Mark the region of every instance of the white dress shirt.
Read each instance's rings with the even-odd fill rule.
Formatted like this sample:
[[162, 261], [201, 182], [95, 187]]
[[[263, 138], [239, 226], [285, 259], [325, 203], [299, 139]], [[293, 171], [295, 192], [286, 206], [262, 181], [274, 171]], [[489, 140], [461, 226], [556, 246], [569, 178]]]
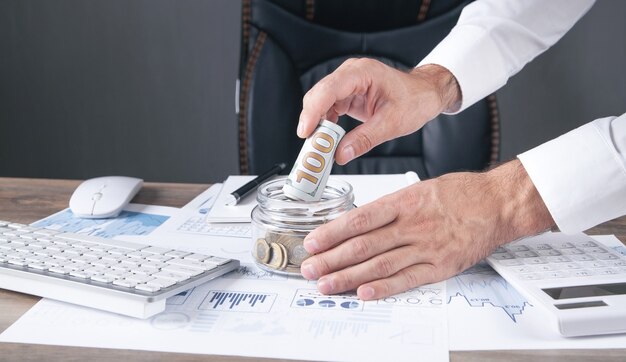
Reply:
[[[593, 5], [594, 0], [477, 0], [464, 8], [457, 24], [450, 33], [420, 64], [438, 64], [448, 69], [457, 78], [462, 94], [462, 102], [455, 114], [465, 109], [502, 86], [528, 62], [559, 40]], [[567, 233], [577, 233], [601, 223], [626, 214], [626, 114], [621, 116], [598, 119], [518, 156], [560, 230]]]

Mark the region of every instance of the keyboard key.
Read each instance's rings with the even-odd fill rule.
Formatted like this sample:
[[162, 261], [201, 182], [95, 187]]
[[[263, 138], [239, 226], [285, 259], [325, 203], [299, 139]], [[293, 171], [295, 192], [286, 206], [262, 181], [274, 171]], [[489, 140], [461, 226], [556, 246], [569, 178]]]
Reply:
[[118, 279], [112, 282], [113, 285], [116, 285], [130, 288], [134, 288], [137, 284], [138, 283], [124, 279]]
[[562, 278], [571, 277], [571, 272], [563, 271], [552, 271], [550, 272], [541, 273], [540, 275], [541, 279], [551, 279]]
[[175, 282], [177, 281], [170, 279], [157, 278], [159, 277], [156, 278], [147, 282], [146, 284], [150, 286], [153, 286], [161, 288], [167, 288], [177, 283]]
[[209, 258], [210, 258], [210, 256], [202, 254], [197, 253], [193, 253], [184, 257], [184, 259], [191, 260], [199, 261], [203, 261]]
[[102, 275], [104, 274], [100, 274], [98, 275], [94, 275], [90, 277], [90, 279], [98, 282], [105, 283], [111, 283], [117, 279], [115, 278], [110, 276]]
[[174, 250], [170, 249], [158, 247], [150, 246], [152, 247], [149, 247], [142, 249], [142, 252], [144, 252], [152, 254], [159, 254], [163, 255], [173, 251]]
[[180, 259], [176, 258], [167, 261], [166, 264], [181, 266], [198, 269], [202, 270], [206, 270], [208, 265], [204, 263], [199, 261], [186, 259]]
[[189, 276], [188, 276], [184, 274], [177, 273], [165, 271], [161, 271], [159, 272], [152, 275], [152, 276], [158, 279], [168, 279], [176, 282], [180, 282], [189, 279]]
[[585, 249], [586, 252], [589, 253], [595, 254], [600, 253], [606, 253], [608, 252], [606, 249], [598, 247], [593, 247]]
[[574, 242], [575, 246], [581, 248], [589, 248], [596, 247], [599, 245], [592, 241], [583, 241], [581, 242]]
[[535, 270], [533, 266], [517, 266], [510, 268], [514, 271], [519, 274], [530, 273], [535, 272]]
[[162, 289], [160, 286], [144, 284], [138, 284], [135, 286], [135, 290], [136, 289], [149, 292], [154, 292], [158, 291]]
[[531, 247], [535, 250], [548, 250], [553, 249], [551, 248], [553, 247], [548, 244], [536, 244]]
[[168, 272], [185, 275], [189, 277], [198, 276], [196, 275], [202, 274], [204, 270], [195, 268], [186, 267], [175, 265], [170, 265], [168, 266], [163, 268], [162, 271], [164, 272]]
[[165, 253], [166, 256], [170, 256], [174, 258], [182, 258], [186, 256], [191, 254], [192, 253], [181, 251], [172, 251]]
[[214, 264], [219, 266], [224, 265], [232, 261], [232, 259], [218, 257], [216, 256], [212, 256], [209, 258], [204, 260], [205, 263]]
[[604, 268], [596, 270], [597, 275], [613, 275], [618, 274], [618, 270], [617, 269], [609, 268]]
[[576, 263], [571, 263], [571, 262], [569, 263], [564, 263], [563, 266], [564, 269], [574, 270], [575, 269], [580, 269], [581, 267], [582, 266]]
[[154, 254], [146, 258], [147, 260], [151, 261], [160, 262], [164, 262], [168, 260], [172, 259], [172, 257], [158, 254]]
[[127, 276], [126, 279], [137, 283], [145, 283], [154, 279], [155, 279], [155, 277], [147, 275], [133, 274], [134, 275]]
[[541, 276], [539, 274], [535, 273], [530, 273], [528, 274], [523, 274], [519, 277], [523, 280], [537, 280], [541, 279]]

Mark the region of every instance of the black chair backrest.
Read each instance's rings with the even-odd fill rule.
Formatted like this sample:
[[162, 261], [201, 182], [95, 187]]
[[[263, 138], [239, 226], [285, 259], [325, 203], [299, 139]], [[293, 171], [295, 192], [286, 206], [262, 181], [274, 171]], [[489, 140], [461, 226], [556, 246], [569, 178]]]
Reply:
[[[292, 165], [304, 141], [296, 137], [296, 129], [304, 94], [319, 80], [336, 69], [345, 60], [352, 57], [371, 57], [401, 69], [409, 69], [426, 56], [450, 31], [467, 1], [448, 0], [242, 0], [242, 38], [238, 113], [239, 121], [240, 169], [243, 174], [259, 174], [279, 161]], [[441, 115], [417, 132], [380, 145], [366, 154], [344, 166], [334, 165], [333, 173], [400, 173], [412, 170], [417, 171], [421, 178], [427, 178], [458, 170], [482, 170], [497, 160], [499, 155], [499, 123], [495, 97], [491, 96], [457, 115]], [[338, 123], [349, 131], [359, 123], [344, 115]]]

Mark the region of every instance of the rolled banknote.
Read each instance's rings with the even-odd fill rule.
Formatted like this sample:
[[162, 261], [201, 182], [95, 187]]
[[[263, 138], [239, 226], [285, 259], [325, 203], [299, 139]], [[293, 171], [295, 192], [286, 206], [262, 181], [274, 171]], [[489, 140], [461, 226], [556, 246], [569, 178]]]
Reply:
[[290, 198], [305, 201], [319, 201], [323, 193], [334, 162], [334, 157], [337, 146], [345, 133], [344, 129], [336, 124], [327, 120], [323, 120], [311, 136], [307, 138], [289, 175], [283, 188], [284, 194]]

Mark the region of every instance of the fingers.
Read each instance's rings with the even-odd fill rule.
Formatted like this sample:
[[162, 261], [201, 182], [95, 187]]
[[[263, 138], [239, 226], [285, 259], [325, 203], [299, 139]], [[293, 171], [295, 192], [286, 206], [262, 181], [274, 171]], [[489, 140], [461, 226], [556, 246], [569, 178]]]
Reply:
[[365, 261], [375, 256], [404, 245], [404, 241], [399, 237], [394, 237], [391, 228], [387, 226], [359, 236], [350, 239], [321, 254], [315, 255], [305, 260], [301, 266], [301, 272], [303, 277], [310, 280], [314, 280], [320, 277]]
[[376, 299], [399, 293], [418, 286], [434, 281], [434, 267], [430, 264], [424, 263], [424, 257], [413, 247], [403, 246], [379, 255], [371, 259], [338, 272], [323, 276], [318, 281], [318, 290], [324, 294], [330, 294], [339, 293], [356, 289], [359, 296], [362, 300]]
[[362, 285], [358, 287], [357, 292], [358, 297], [363, 300], [373, 300], [383, 298], [400, 293], [419, 286], [432, 283], [443, 278], [437, 278], [437, 269], [431, 264], [424, 263], [412, 265], [401, 270], [395, 274], [387, 278], [379, 279]]
[[376, 146], [392, 138], [392, 135], [387, 128], [387, 122], [377, 122], [375, 115], [370, 122], [361, 124], [345, 135], [338, 146], [335, 159], [338, 164], [343, 165], [356, 158], [364, 154]]
[[382, 227], [390, 223], [395, 220], [398, 214], [398, 210], [389, 202], [387, 197], [385, 197], [360, 207], [352, 210], [329, 223], [321, 226], [309, 233], [303, 242], [305, 248], [309, 254], [315, 254], [329, 249], [342, 242], [355, 236], [363, 234]]
[[308, 137], [313, 131], [319, 123], [320, 119], [324, 117], [333, 107], [336, 103], [344, 100], [355, 94], [361, 94], [367, 91], [368, 82], [366, 81], [364, 73], [357, 70], [352, 65], [356, 60], [350, 59], [345, 62], [334, 72], [325, 77], [312, 87], [305, 95], [303, 101], [303, 108], [300, 117], [297, 133], [299, 137], [304, 138]]

